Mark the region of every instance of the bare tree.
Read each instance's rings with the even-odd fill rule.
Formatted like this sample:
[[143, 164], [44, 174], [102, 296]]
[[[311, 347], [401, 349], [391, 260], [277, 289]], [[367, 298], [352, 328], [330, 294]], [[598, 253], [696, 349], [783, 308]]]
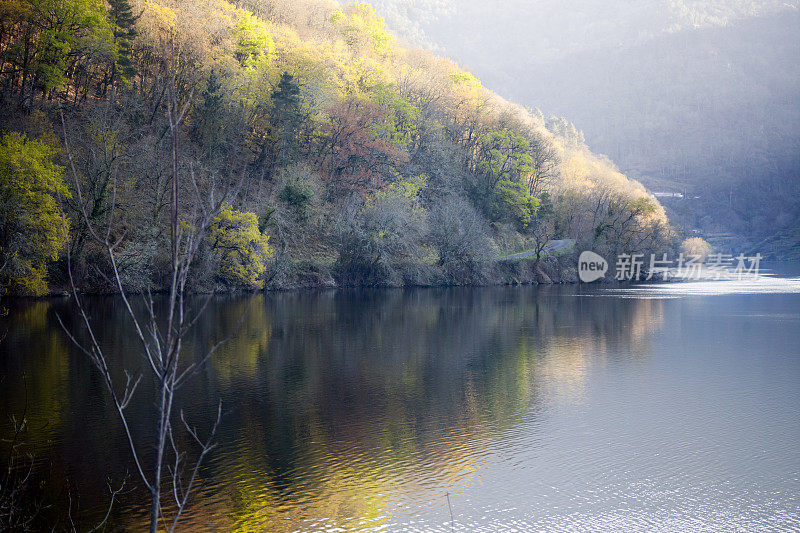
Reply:
[[536, 217], [532, 223], [530, 231], [535, 252], [534, 265], [538, 265], [547, 246], [556, 236], [556, 232], [554, 216], [547, 214], [543, 214]]
[[41, 510], [41, 501], [30, 501], [29, 494], [35, 461], [32, 453], [22, 449], [23, 444], [21, 436], [26, 431], [27, 425], [27, 398], [21, 418], [9, 417], [14, 431], [12, 438], [8, 440], [8, 451], [5, 460], [5, 467], [0, 473], [0, 529], [5, 530], [27, 531], [32, 529], [32, 523]]
[[530, 145], [531, 165], [533, 170], [527, 178], [528, 189], [531, 195], [537, 197], [545, 190], [552, 180], [558, 176], [558, 168], [560, 163], [560, 159], [557, 151], [548, 140], [544, 138], [541, 134], [536, 133], [529, 138]]
[[[192, 363], [182, 362], [183, 341], [202, 313], [210, 298], [191, 316], [186, 302], [187, 282], [192, 265], [208, 229], [223, 204], [236, 189], [230, 188], [218, 200], [214, 200], [213, 187], [207, 198], [201, 193], [191, 164], [189, 170], [189, 188], [195, 196], [188, 209], [178, 212], [184, 204], [179, 196], [182, 189], [180, 176], [179, 127], [188, 108], [191, 96], [180, 106], [173, 77], [167, 90], [167, 115], [171, 140], [172, 174], [170, 212], [170, 241], [171, 259], [165, 317], [156, 316], [152, 295], [148, 292], [145, 301], [146, 312], [144, 317], [135, 311], [121, 277], [118, 254], [126, 233], [115, 233], [115, 209], [117, 189], [117, 176], [115, 171], [111, 184], [111, 202], [103, 229], [90, 217], [83, 200], [80, 182], [70, 151], [66, 125], [62, 111], [61, 117], [65, 144], [83, 221], [91, 235], [107, 253], [111, 266], [111, 281], [118, 291], [134, 327], [150, 376], [156, 382], [154, 462], [151, 467], [145, 464], [135, 441], [127, 409], [144, 374], [132, 375], [125, 369], [125, 384], [117, 383], [109, 366], [109, 360], [99, 341], [73, 277], [71, 254], [67, 250], [67, 264], [71, 290], [88, 337], [88, 342], [82, 343], [61, 323], [70, 339], [88, 356], [101, 373], [123, 427], [138, 475], [151, 495], [150, 531], [155, 532], [160, 526], [169, 531], [174, 530], [185, 508], [202, 462], [214, 446], [213, 439], [221, 417], [221, 403], [218, 408], [216, 421], [205, 439], [187, 422], [182, 412], [176, 414], [175, 403], [176, 393], [185, 382], [200, 370], [224, 340], [215, 345]], [[179, 449], [175, 436], [176, 428], [182, 425], [199, 448], [199, 454], [193, 465], [189, 464], [186, 452]], [[175, 513], [169, 518], [165, 515], [163, 498], [170, 495], [174, 501]]]
[[428, 239], [439, 254], [439, 263], [450, 283], [483, 283], [490, 265], [496, 256], [496, 250], [486, 223], [472, 205], [460, 198], [454, 196], [446, 199], [436, 209], [431, 212]]

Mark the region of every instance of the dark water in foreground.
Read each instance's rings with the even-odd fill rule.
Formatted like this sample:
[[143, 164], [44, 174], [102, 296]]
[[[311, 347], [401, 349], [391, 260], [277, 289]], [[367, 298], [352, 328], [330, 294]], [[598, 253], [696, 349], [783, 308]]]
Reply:
[[[212, 422], [221, 398], [224, 412], [216, 449], [201, 474], [200, 485], [182, 524], [186, 530], [301, 531], [800, 531], [800, 281], [776, 280], [737, 290], [730, 285], [687, 284], [629, 291], [560, 287], [349, 291], [276, 294], [217, 299], [209, 306], [190, 345], [204, 348], [242, 324], [236, 335], [184, 391], [185, 416], [203, 432]], [[72, 348], [55, 316], [73, 316], [69, 300], [5, 303], [11, 312], [0, 325], [7, 336], [0, 346], [0, 413], [20, 414], [26, 405], [31, 427], [26, 435], [41, 468], [50, 469], [44, 495], [53, 506], [43, 518], [65, 515], [69, 488], [74, 512], [88, 525], [103, 514], [108, 499], [105, 481], [133, 471], [121, 430], [99, 377], [85, 357]], [[145, 369], [119, 299], [92, 299], [95, 324], [117, 365]], [[139, 530], [147, 520], [143, 493], [130, 489], [114, 509], [113, 523]], [[151, 389], [144, 387], [130, 409], [138, 435], [150, 430]], [[0, 422], [0, 437], [9, 435], [6, 416]]]

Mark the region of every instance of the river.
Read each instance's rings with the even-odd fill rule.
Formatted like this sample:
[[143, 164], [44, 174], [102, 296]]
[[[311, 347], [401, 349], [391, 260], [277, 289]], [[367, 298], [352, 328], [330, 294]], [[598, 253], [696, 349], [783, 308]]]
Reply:
[[[223, 412], [214, 450], [200, 472], [198, 485], [181, 525], [184, 530], [305, 531], [800, 531], [800, 279], [783, 277], [743, 285], [732, 282], [679, 283], [622, 289], [588, 286], [341, 290], [214, 297], [188, 341], [186, 358], [195, 357], [219, 339], [232, 336], [181, 393], [179, 408], [202, 435], [212, 425], [220, 400]], [[124, 436], [98, 372], [64, 334], [57, 317], [72, 331], [82, 331], [70, 298], [41, 300], [6, 300], [7, 315], [0, 320], [0, 413], [30, 421], [21, 438], [35, 462], [36, 496], [46, 505], [35, 523], [66, 526], [69, 513], [83, 529], [101, 520], [109, 503], [108, 479], [114, 487], [130, 474], [111, 512], [110, 523], [129, 530], [145, 528], [148, 501], [136, 477]], [[146, 370], [130, 324], [118, 297], [87, 298], [95, 327], [120, 379], [122, 369]], [[152, 433], [152, 384], [144, 381], [128, 410], [140, 443]], [[11, 437], [11, 421], [5, 415], [0, 423], [0, 438]], [[192, 454], [190, 441], [179, 443]]]

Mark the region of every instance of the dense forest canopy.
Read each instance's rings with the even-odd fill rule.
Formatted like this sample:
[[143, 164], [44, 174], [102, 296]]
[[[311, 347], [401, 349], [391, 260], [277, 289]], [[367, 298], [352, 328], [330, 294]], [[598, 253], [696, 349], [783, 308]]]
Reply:
[[[190, 280], [193, 290], [363, 284], [392, 285], [526, 281], [559, 274], [558, 257], [524, 264], [495, 262], [502, 254], [540, 247], [553, 239], [570, 239], [606, 252], [662, 250], [672, 243], [663, 207], [607, 160], [591, 153], [573, 124], [505, 101], [452, 61], [400, 44], [369, 4], [344, 5], [318, 0], [173, 1], [17, 0], [3, 3], [0, 30], [1, 166], [0, 197], [5, 204], [0, 230], [0, 261], [3, 285], [18, 293], [41, 294], [65, 281], [65, 251], [83, 290], [115, 291], [109, 269], [118, 268], [126, 290], [165, 287], [171, 233], [203, 236]], [[111, 261], [95, 237], [100, 226], [116, 252]], [[178, 218], [170, 224], [170, 201], [179, 201]]]

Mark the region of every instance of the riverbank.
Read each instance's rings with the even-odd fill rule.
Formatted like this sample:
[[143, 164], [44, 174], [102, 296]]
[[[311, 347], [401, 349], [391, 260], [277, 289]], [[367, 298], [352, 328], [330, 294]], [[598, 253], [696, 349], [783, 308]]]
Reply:
[[[249, 290], [223, 284], [210, 285], [207, 281], [201, 287], [188, 290], [194, 294], [240, 294], [264, 292], [277, 292], [316, 289], [354, 288], [449, 287], [478, 287], [516, 285], [549, 285], [578, 283], [577, 272], [574, 266], [576, 260], [573, 253], [567, 251], [567, 256], [542, 256], [537, 263], [534, 256], [503, 258], [486, 265], [480, 271], [482, 275], [468, 281], [456, 282], [447, 279], [442, 272], [430, 265], [405, 265], [408, 276], [394, 282], [363, 283], [343, 282], [338, 281], [334, 264], [328, 263], [286, 259], [273, 263], [263, 289]], [[37, 298], [48, 298], [72, 295], [70, 285], [63, 282], [51, 283], [51, 291]], [[109, 284], [105, 288], [95, 287], [79, 290], [80, 294], [101, 296], [118, 294]], [[32, 296], [9, 293], [4, 297], [28, 299]], [[144, 290], [130, 290], [129, 294], [142, 294]], [[150, 289], [154, 293], [163, 293], [165, 289]]]

